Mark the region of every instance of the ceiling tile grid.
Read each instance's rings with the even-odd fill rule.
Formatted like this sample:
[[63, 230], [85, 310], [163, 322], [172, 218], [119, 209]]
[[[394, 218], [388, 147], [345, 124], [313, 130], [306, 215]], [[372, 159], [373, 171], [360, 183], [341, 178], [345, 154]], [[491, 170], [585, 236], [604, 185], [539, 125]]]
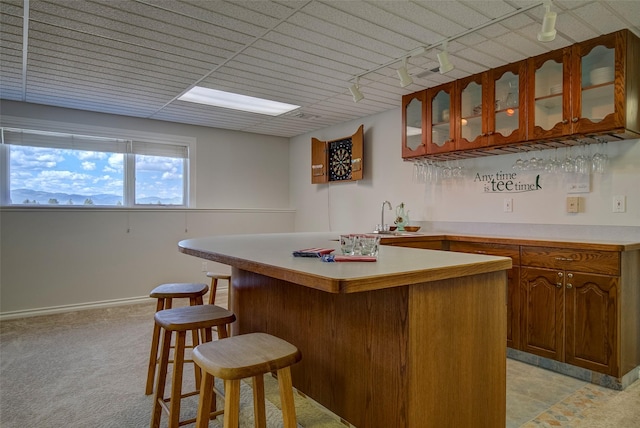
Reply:
[[[5, 99], [287, 137], [400, 107], [401, 96], [627, 27], [640, 36], [640, 0], [553, 0], [552, 9], [558, 13], [556, 40], [544, 44], [536, 39], [544, 12], [541, 0], [383, 1], [305, 0], [260, 1], [230, 0], [28, 0], [0, 0], [0, 98]], [[178, 101], [178, 97], [196, 85], [301, 105], [299, 109], [276, 118]], [[395, 71], [409, 52], [421, 46], [429, 48], [425, 55], [408, 58], [407, 67], [415, 82], [402, 89]], [[437, 55], [446, 39], [454, 70], [444, 76], [437, 72]], [[348, 89], [357, 75], [365, 99], [355, 104]], [[26, 40], [22, 34], [25, 15], [27, 24]]]

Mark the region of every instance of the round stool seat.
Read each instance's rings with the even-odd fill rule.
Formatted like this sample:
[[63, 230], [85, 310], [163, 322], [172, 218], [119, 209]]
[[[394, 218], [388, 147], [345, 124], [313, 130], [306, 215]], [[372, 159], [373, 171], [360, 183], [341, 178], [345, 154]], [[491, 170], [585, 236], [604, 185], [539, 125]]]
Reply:
[[225, 280], [229, 280], [231, 277], [232, 276], [227, 274], [223, 274], [212, 272], [207, 272], [206, 276], [210, 278], [221, 279]]
[[167, 283], [158, 286], [151, 291], [150, 296], [152, 298], [193, 298], [203, 296], [209, 289], [208, 285], [203, 283]]
[[251, 333], [231, 337], [220, 341], [205, 343], [197, 346], [193, 352], [193, 359], [202, 369], [221, 379], [241, 379], [278, 370], [292, 365], [301, 360], [301, 353], [295, 346], [277, 337], [263, 333]]
[[237, 428], [239, 424], [240, 396], [240, 379], [251, 377], [253, 382], [253, 395], [255, 427], [266, 427], [265, 397], [264, 390], [264, 375], [273, 371], [277, 372], [284, 428], [296, 428], [297, 424], [290, 366], [301, 360], [301, 353], [295, 346], [277, 337], [263, 333], [250, 333], [198, 345], [193, 352], [193, 360], [203, 371], [196, 424], [196, 428], [207, 428], [210, 416], [210, 409], [215, 400], [213, 393], [214, 376], [224, 380], [224, 428]]
[[218, 306], [212, 305], [197, 305], [195, 306], [186, 306], [177, 308], [162, 310], [155, 313], [154, 317], [157, 324], [166, 330], [171, 331], [184, 331], [200, 329], [229, 324], [235, 321], [235, 316], [233, 312]]

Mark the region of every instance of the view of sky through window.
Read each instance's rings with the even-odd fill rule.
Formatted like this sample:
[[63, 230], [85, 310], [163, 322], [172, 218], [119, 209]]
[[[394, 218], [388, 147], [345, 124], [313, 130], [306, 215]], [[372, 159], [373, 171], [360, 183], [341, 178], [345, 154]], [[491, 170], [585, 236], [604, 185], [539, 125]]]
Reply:
[[[12, 204], [100, 205], [124, 205], [125, 154], [93, 151], [22, 146], [9, 146], [10, 172], [10, 200]], [[135, 204], [183, 205], [183, 193], [184, 159], [159, 156], [135, 155]]]

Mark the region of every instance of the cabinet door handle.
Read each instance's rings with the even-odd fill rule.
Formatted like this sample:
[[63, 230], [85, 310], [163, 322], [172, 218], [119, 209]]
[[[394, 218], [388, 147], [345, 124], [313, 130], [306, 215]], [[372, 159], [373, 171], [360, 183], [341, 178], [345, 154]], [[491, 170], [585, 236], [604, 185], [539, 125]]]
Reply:
[[564, 119], [562, 122], [562, 124], [567, 124], [570, 122], [568, 120]]
[[559, 257], [555, 257], [555, 260], [560, 261], [573, 261], [575, 260], [571, 258]]
[[556, 286], [558, 289], [562, 288], [562, 284], [561, 282], [557, 282], [556, 285]]
[[573, 274], [572, 273], [568, 273], [567, 276], [567, 277], [571, 279], [572, 277], [573, 279]]
[[572, 122], [575, 123], [579, 121], [579, 118], [578, 117], [574, 117], [573, 119], [572, 117]]
[[560, 279], [561, 278], [563, 277], [563, 272], [558, 272], [557, 275]]
[[571, 289], [572, 288], [572, 284], [570, 283], [568, 283], [567, 286], [568, 289]]

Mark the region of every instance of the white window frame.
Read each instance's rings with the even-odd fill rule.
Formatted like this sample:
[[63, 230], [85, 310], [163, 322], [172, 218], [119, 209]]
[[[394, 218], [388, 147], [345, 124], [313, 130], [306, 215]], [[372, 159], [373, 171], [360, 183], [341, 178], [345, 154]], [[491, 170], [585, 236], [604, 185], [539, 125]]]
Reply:
[[[92, 208], [114, 208], [118, 209], [153, 208], [165, 209], [178, 208], [196, 208], [195, 189], [195, 156], [196, 142], [195, 138], [176, 135], [160, 134], [148, 132], [55, 122], [4, 116], [0, 122], [0, 127], [77, 135], [89, 135], [95, 137], [130, 141], [134, 144], [149, 143], [158, 147], [163, 144], [175, 146], [183, 146], [187, 152], [184, 160], [183, 175], [183, 185], [184, 205], [159, 205], [135, 204], [135, 154], [145, 154], [131, 150], [125, 154], [124, 162], [131, 163], [125, 167], [123, 206], [96, 206]], [[0, 207], [16, 207], [27, 208], [32, 206], [9, 203], [9, 164], [8, 147], [4, 144], [0, 144]], [[91, 210], [92, 206], [83, 206], [75, 205], [75, 207]], [[66, 204], [59, 207], [70, 208]], [[54, 208], [55, 206], [45, 205]]]

